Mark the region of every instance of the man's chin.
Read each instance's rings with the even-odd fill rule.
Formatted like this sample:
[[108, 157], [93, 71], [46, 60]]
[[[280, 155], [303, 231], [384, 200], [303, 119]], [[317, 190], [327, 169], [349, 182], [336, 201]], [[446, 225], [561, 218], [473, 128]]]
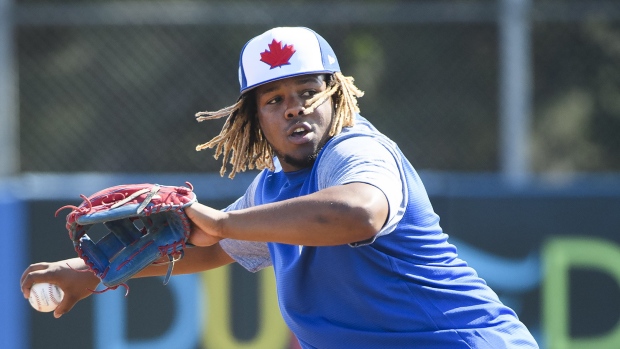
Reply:
[[289, 155], [285, 155], [282, 160], [287, 164], [295, 168], [302, 169], [312, 167], [317, 159], [318, 153], [314, 153], [310, 155], [303, 158], [296, 158]]

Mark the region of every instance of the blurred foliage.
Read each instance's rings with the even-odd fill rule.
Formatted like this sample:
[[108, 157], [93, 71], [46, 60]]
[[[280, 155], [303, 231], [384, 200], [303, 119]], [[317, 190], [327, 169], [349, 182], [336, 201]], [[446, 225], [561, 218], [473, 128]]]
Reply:
[[620, 169], [620, 24], [601, 21], [587, 21], [582, 23], [565, 23], [539, 24], [534, 27], [535, 113], [532, 145], [534, 166], [537, 171], [581, 172], [596, 171], [616, 171]]
[[[61, 172], [90, 171], [119, 172], [188, 172], [219, 171], [220, 163], [212, 158], [212, 149], [196, 153], [195, 146], [215, 136], [223, 125], [222, 120], [197, 123], [193, 116], [198, 111], [218, 109], [233, 104], [238, 96], [237, 64], [239, 52], [247, 40], [280, 23], [268, 23], [260, 25], [217, 25], [17, 26], [19, 76], [21, 170]], [[396, 142], [417, 168], [451, 171], [498, 171], [499, 90], [498, 31], [496, 23], [429, 23], [422, 24], [368, 24], [327, 23], [311, 25], [334, 47], [344, 74], [354, 76], [357, 84], [366, 94], [360, 101], [362, 114]], [[564, 23], [536, 22], [532, 29], [534, 84], [534, 110], [531, 142], [534, 166], [537, 171], [620, 171], [620, 36], [618, 23], [589, 21]]]

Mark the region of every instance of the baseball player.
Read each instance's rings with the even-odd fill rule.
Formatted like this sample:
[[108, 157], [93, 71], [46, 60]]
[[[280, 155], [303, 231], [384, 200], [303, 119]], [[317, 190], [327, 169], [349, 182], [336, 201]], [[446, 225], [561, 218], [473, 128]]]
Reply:
[[[251, 40], [242, 48], [239, 67], [240, 97], [234, 105], [217, 111], [197, 114], [199, 121], [224, 117], [227, 121], [220, 134], [197, 149], [215, 148], [216, 156], [223, 156], [222, 175], [227, 170], [226, 163], [232, 164], [229, 177], [247, 169], [261, 170], [244, 195], [224, 210], [217, 210], [196, 202], [184, 210], [192, 222], [191, 242], [200, 247], [189, 249], [174, 269], [175, 274], [199, 272], [236, 262], [252, 272], [271, 266], [276, 276], [278, 299], [283, 318], [303, 348], [538, 348], [534, 338], [516, 316], [458, 255], [442, 229], [418, 174], [396, 145], [359, 114], [357, 99], [364, 94], [353, 84], [353, 79], [342, 74], [335, 53], [323, 38], [309, 28], [273, 28]], [[64, 261], [33, 264], [23, 274], [21, 284], [25, 297], [34, 282], [56, 282], [66, 293], [55, 314], [58, 318], [89, 294], [99, 281], [93, 274], [79, 272], [88, 269], [79, 258]], [[148, 267], [135, 277], [162, 275], [162, 268]]]

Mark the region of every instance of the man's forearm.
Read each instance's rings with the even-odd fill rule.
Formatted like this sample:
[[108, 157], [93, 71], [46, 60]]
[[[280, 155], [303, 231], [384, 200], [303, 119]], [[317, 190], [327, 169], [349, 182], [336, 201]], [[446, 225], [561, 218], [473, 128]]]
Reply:
[[[185, 253], [183, 258], [174, 264], [173, 275], [196, 273], [212, 269], [232, 263], [234, 260], [221, 248], [219, 244], [205, 247], [189, 247], [185, 249]], [[144, 269], [134, 276], [134, 278], [161, 276], [165, 275], [169, 264], [153, 264]]]

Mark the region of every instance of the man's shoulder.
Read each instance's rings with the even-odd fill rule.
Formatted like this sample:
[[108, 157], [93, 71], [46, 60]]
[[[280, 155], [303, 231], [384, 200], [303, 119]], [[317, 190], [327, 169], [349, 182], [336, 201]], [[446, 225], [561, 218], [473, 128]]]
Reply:
[[344, 127], [342, 130], [341, 135], [345, 135], [351, 133], [370, 134], [379, 132], [370, 121], [363, 117], [359, 114], [357, 114], [355, 120], [354, 125], [349, 127]]
[[388, 137], [375, 128], [372, 123], [358, 114], [354, 125], [349, 127], [343, 128], [341, 132], [330, 140], [324, 149], [326, 153], [334, 151], [343, 151], [343, 149], [348, 149], [351, 151], [356, 151], [375, 146], [380, 147], [385, 147], [392, 151], [397, 148], [394, 142]]

